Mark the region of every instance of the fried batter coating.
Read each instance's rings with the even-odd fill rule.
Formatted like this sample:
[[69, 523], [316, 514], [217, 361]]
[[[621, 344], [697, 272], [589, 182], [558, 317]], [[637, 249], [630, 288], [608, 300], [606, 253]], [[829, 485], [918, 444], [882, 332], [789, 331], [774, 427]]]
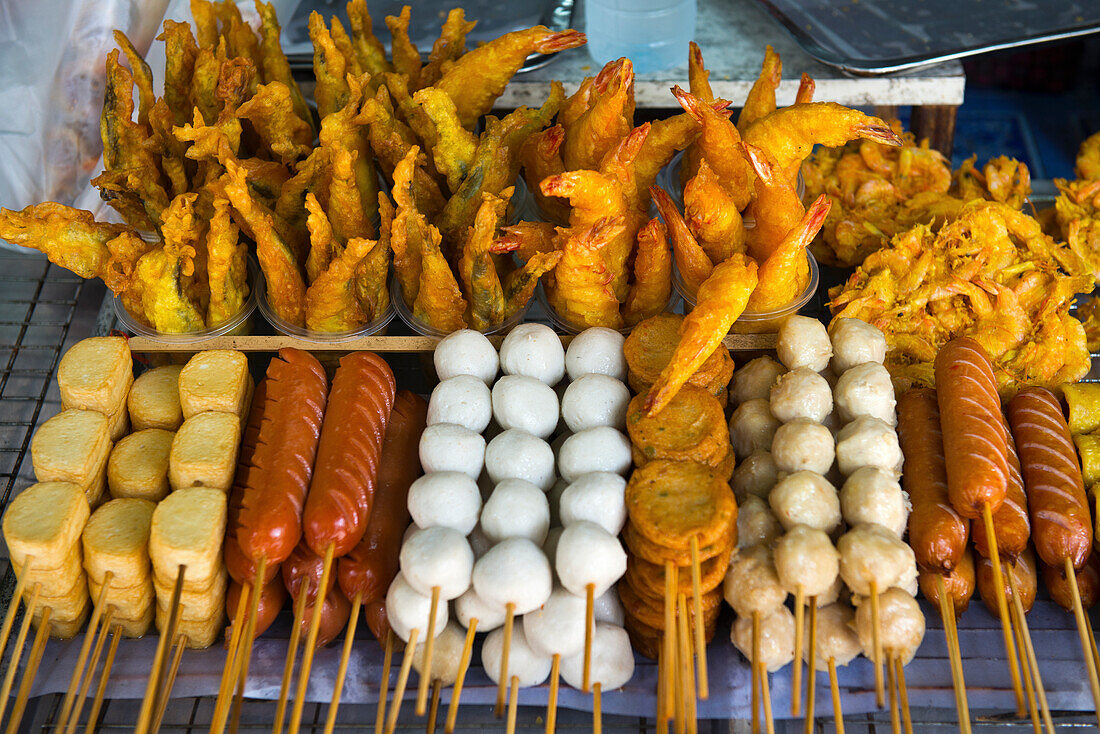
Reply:
[[831, 204], [827, 196], [822, 195], [811, 206], [799, 222], [759, 267], [758, 276], [759, 283], [749, 299], [747, 309], [753, 312], [768, 312], [776, 310], [794, 301], [807, 288], [809, 281], [809, 268], [806, 251], [822, 226]]
[[355, 77], [363, 74], [363, 70], [353, 46], [352, 40], [348, 34], [338, 16], [332, 16], [330, 32], [333, 42], [345, 60], [347, 72]]
[[166, 59], [165, 67], [164, 100], [172, 113], [175, 125], [183, 125], [191, 119], [190, 89], [198, 48], [189, 23], [165, 19], [163, 32], [156, 39], [164, 42]]
[[305, 265], [306, 276], [307, 282], [311, 284], [327, 269], [329, 265], [340, 253], [341, 245], [336, 239], [327, 215], [314, 194], [310, 192], [306, 194], [305, 206], [309, 214], [307, 218], [307, 226], [309, 230], [310, 248]]
[[461, 293], [457, 282], [440, 248], [442, 238], [438, 229], [429, 224], [427, 238], [422, 242], [419, 285], [413, 307], [413, 315], [434, 328], [447, 333], [465, 328], [467, 324], [464, 318], [467, 308], [467, 304]]
[[355, 281], [356, 296], [369, 322], [381, 317], [389, 307], [390, 301], [388, 281], [391, 252], [391, 238], [392, 226], [395, 214], [393, 206], [386, 195], [380, 192], [377, 197], [381, 216], [381, 224], [378, 243], [356, 266]]
[[697, 305], [685, 318], [680, 331], [680, 339], [672, 358], [646, 396], [647, 415], [656, 415], [674, 397], [680, 388], [720, 345], [732, 325], [745, 309], [752, 293], [757, 288], [757, 264], [743, 255], [735, 254], [715, 267], [709, 278], [699, 287]]
[[1078, 179], [1085, 180], [1093, 180], [1100, 179], [1100, 131], [1091, 135], [1083, 141], [1079, 147], [1075, 162], [1075, 173]]
[[712, 262], [721, 262], [735, 252], [745, 252], [746, 232], [735, 201], [731, 198], [708, 163], [703, 158], [695, 176], [689, 180], [683, 191], [684, 205], [684, 216], [688, 229]]
[[464, 126], [472, 130], [477, 119], [488, 112], [507, 84], [529, 55], [533, 53], [551, 54], [583, 45], [586, 40], [584, 34], [573, 30], [554, 32], [544, 26], [537, 26], [503, 35], [466, 53], [446, 68], [435, 86], [447, 93], [455, 103]]
[[677, 267], [688, 294], [695, 294], [701, 285], [712, 273], [714, 266], [709, 257], [695, 239], [671, 198], [664, 190], [657, 186], [652, 186], [650, 192], [659, 212], [669, 228], [669, 234]]
[[579, 328], [598, 326], [617, 328], [622, 326], [619, 305], [611, 286], [613, 276], [605, 262], [603, 251], [624, 229], [624, 217], [607, 217], [582, 230], [569, 230], [562, 250], [563, 255], [552, 276], [546, 283], [548, 300], [560, 317]]
[[463, 180], [473, 165], [478, 145], [478, 137], [463, 127], [459, 118], [457, 109], [448, 95], [435, 87], [426, 87], [416, 92], [412, 100], [419, 105], [433, 124], [436, 141], [432, 149], [433, 160], [437, 170], [446, 177], [450, 191], [457, 191]]
[[296, 108], [292, 89], [280, 81], [274, 81], [258, 87], [255, 94], [236, 109], [236, 115], [248, 120], [266, 147], [276, 154], [281, 162], [290, 166], [310, 154], [314, 132], [308, 123], [301, 118]]
[[313, 11], [309, 19], [309, 33], [314, 48], [313, 63], [314, 73], [317, 81], [314, 93], [319, 114], [322, 119], [330, 113], [343, 108], [348, 103], [349, 89], [346, 79], [348, 71], [346, 58], [336, 45], [320, 13]]
[[505, 300], [505, 319], [509, 318], [522, 309], [526, 307], [530, 300], [540, 277], [547, 273], [553, 271], [564, 255], [563, 251], [552, 250], [545, 252], [537, 252], [532, 255], [523, 266], [511, 272], [505, 279], [503, 287]]
[[781, 245], [803, 216], [805, 209], [794, 186], [763, 150], [742, 142], [741, 150], [757, 175], [754, 182], [755, 198], [747, 210], [754, 216], [755, 226], [747, 232], [748, 253], [760, 262], [767, 260]]
[[441, 77], [445, 63], [456, 61], [466, 52], [466, 38], [476, 25], [477, 21], [465, 21], [465, 10], [459, 6], [450, 10], [442, 26], [440, 35], [434, 43], [428, 58], [428, 62], [420, 71], [420, 84], [422, 88], [428, 88], [437, 83]]
[[353, 238], [374, 237], [376, 233], [369, 214], [363, 209], [361, 193], [357, 183], [356, 169], [359, 155], [359, 151], [350, 151], [342, 146], [336, 146], [331, 158], [327, 208], [335, 236], [341, 241], [345, 242]]
[[622, 314], [625, 323], [631, 326], [664, 310], [670, 298], [672, 285], [672, 257], [666, 227], [657, 219], [652, 219], [638, 232], [634, 266], [634, 279], [628, 296], [623, 305]]
[[96, 222], [92, 213], [51, 202], [26, 206], [20, 211], [0, 209], [0, 239], [44, 253], [50, 261], [86, 279], [104, 277], [110, 257], [108, 242], [131, 229], [125, 225]]
[[152, 85], [152, 70], [122, 30], [115, 30], [113, 36], [116, 42], [126, 56], [134, 81], [138, 88], [139, 100], [138, 117], [137, 121], [139, 125], [147, 125], [149, 121], [149, 114], [155, 101], [155, 96]]
[[629, 59], [621, 58], [607, 64], [593, 82], [590, 105], [574, 122], [565, 125], [565, 138], [562, 154], [566, 170], [597, 170], [605, 155], [633, 129], [634, 95], [634, 80], [633, 65]]
[[351, 331], [364, 325], [369, 319], [356, 296], [355, 275], [357, 265], [379, 243], [363, 238], [352, 238], [343, 250], [316, 279], [306, 291], [305, 323], [308, 329], [321, 332], [338, 332]]
[[991, 158], [979, 172], [975, 165], [976, 155], [967, 159], [953, 175], [951, 194], [966, 201], [982, 199], [1004, 203], [1016, 209], [1022, 208], [1031, 191], [1029, 170], [1025, 164], [1006, 156]]
[[[692, 116], [686, 113], [677, 115], [650, 123], [650, 129], [640, 150], [634, 159], [635, 175], [636, 199], [642, 206], [643, 210], [648, 210], [650, 200], [649, 189], [655, 182], [658, 172], [670, 162], [677, 151], [685, 150], [695, 141], [699, 134], [699, 125]], [[721, 105], [725, 107], [726, 103], [722, 100]]]
[[172, 197], [189, 191], [191, 173], [195, 167], [186, 160], [187, 144], [175, 137], [173, 133], [174, 121], [172, 113], [163, 97], [154, 103], [149, 114], [149, 123], [152, 134], [150, 141], [150, 151], [160, 155], [160, 165], [171, 185]]
[[1043, 234], [1037, 220], [997, 202], [974, 201], [964, 205], [959, 215], [936, 232], [921, 224], [894, 238], [890, 246], [870, 255], [847, 283], [830, 291], [833, 317], [857, 317], [883, 330], [889, 346], [885, 363], [897, 383], [932, 385], [931, 364], [939, 347], [955, 336], [973, 336], [989, 352], [1002, 394], [1010, 394], [1025, 383], [1053, 387], [1084, 376], [1090, 366], [1085, 336], [1081, 323], [1068, 314], [1075, 294], [1090, 290], [1095, 279], [1088, 265], [1070, 247]]
[[743, 131], [754, 122], [775, 111], [776, 107], [776, 101], [775, 94], [782, 77], [782, 64], [779, 54], [775, 52], [771, 45], [766, 45], [765, 54], [760, 74], [754, 83], [744, 103], [736, 124], [739, 130]]
[[254, 199], [249, 190], [245, 169], [232, 161], [227, 161], [225, 191], [239, 217], [246, 223], [256, 243], [256, 254], [265, 277], [268, 301], [276, 315], [293, 325], [303, 326], [305, 317], [305, 285], [294, 250], [277, 230], [272, 212]]
[[[360, 204], [356, 211], [367, 219], [367, 228], [354, 230], [350, 236], [360, 236], [373, 237], [375, 233], [371, 221], [377, 212], [376, 206], [378, 190], [378, 183], [370, 147], [359, 118], [360, 104], [363, 99], [365, 78], [348, 77], [349, 97], [347, 104], [339, 110], [326, 116], [322, 121], [319, 139], [323, 148], [345, 148], [355, 156], [352, 165], [355, 186], [358, 191]], [[329, 165], [335, 165], [335, 158], [328, 158]], [[350, 202], [351, 194], [349, 190], [347, 194]]]
[[186, 298], [193, 303], [200, 313], [205, 313], [209, 303], [209, 289], [207, 265], [208, 253], [205, 243], [206, 224], [195, 210], [195, 204], [198, 198], [198, 193], [189, 193], [175, 197], [165, 211], [165, 220], [162, 226], [162, 232], [165, 245], [180, 253], [182, 266], [179, 279]]
[[1055, 220], [1063, 236], [1071, 248], [1089, 264], [1096, 278], [1100, 279], [1100, 180], [1067, 182], [1063, 179], [1055, 179], [1055, 183], [1061, 193], [1055, 201]]
[[249, 294], [247, 266], [247, 247], [239, 238], [239, 229], [232, 221], [230, 215], [231, 204], [228, 199], [218, 195], [213, 200], [214, 214], [210, 221], [206, 240], [209, 299], [206, 322], [209, 327], [214, 327], [236, 316], [243, 308]]
[[386, 57], [385, 48], [373, 32], [373, 24], [365, 0], [350, 0], [347, 5], [347, 11], [352, 31], [352, 41], [361, 66], [368, 73], [373, 76], [394, 70]]
[[220, 102], [215, 95], [222, 66], [227, 60], [225, 42], [220, 40], [217, 46], [207, 46], [201, 44], [196, 58], [189, 96], [195, 108], [198, 108], [203, 119], [208, 124], [214, 124], [218, 117], [221, 109]]
[[[662, 312], [637, 324], [625, 341], [623, 351], [628, 367], [628, 383], [636, 393], [646, 393], [674, 357], [684, 317], [674, 313]], [[689, 376], [688, 383], [705, 388], [721, 399], [734, 371], [734, 364], [728, 349], [719, 348]]]
[[396, 72], [404, 75], [408, 78], [410, 88], [417, 89], [421, 86], [419, 81], [421, 66], [421, 58], [418, 50], [409, 37], [408, 29], [411, 16], [411, 8], [407, 5], [402, 8], [399, 16], [385, 16], [385, 22], [391, 34], [391, 55], [394, 68]]
[[738, 130], [723, 113], [716, 112], [709, 104], [676, 86], [673, 92], [680, 104], [701, 126], [701, 131], [695, 145], [719, 179], [739, 211], [745, 208], [751, 198], [751, 183], [753, 176], [751, 169], [738, 148], [741, 138]]
[[261, 20], [260, 63], [263, 78], [267, 83], [280, 82], [288, 88], [293, 108], [298, 117], [309, 125], [311, 132], [315, 132], [313, 117], [297, 83], [294, 79], [288, 62], [281, 46], [281, 29], [277, 19], [273, 4], [255, 0], [255, 6]]
[[[323, 187], [323, 175], [327, 168], [331, 150], [321, 147], [313, 149], [307, 158], [298, 164], [296, 173], [280, 187], [274, 210], [277, 221], [282, 221], [290, 239], [295, 242], [308, 242], [306, 195], [312, 191], [321, 191]], [[297, 245], [294, 252], [298, 252]]]
[[490, 251], [497, 228], [504, 216], [511, 192], [508, 188], [505, 198], [486, 194], [468, 234], [458, 264], [458, 271], [468, 303], [467, 322], [471, 328], [481, 331], [504, 321], [505, 297]]
[[565, 128], [560, 123], [543, 130], [532, 134], [522, 146], [520, 152], [520, 160], [526, 182], [542, 214], [553, 222], [564, 224], [568, 222], [570, 209], [567, 203], [556, 198], [545, 195], [540, 188], [541, 181], [562, 173], [566, 170], [560, 154], [560, 149], [565, 137]]

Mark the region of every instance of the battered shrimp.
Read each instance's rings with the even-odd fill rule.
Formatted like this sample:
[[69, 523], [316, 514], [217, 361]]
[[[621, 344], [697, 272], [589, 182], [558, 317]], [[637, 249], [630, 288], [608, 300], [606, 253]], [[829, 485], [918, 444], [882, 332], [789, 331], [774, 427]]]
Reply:
[[421, 256], [422, 261], [417, 295], [413, 305], [413, 314], [419, 319], [439, 330], [448, 333], [464, 328], [466, 324], [464, 317], [467, 306], [446, 258], [440, 249], [441, 235], [433, 225], [428, 225], [428, 237], [424, 240]]
[[610, 286], [611, 276], [603, 257], [603, 250], [624, 230], [624, 220], [621, 216], [601, 219], [591, 226], [568, 237], [562, 251], [563, 255], [554, 271], [552, 280], [548, 281], [547, 293], [550, 304], [563, 319], [579, 327], [604, 326], [618, 329], [622, 324], [618, 302]]
[[634, 266], [634, 280], [627, 299], [623, 305], [622, 314], [626, 324], [633, 325], [664, 310], [668, 303], [671, 291], [671, 280], [672, 258], [668, 240], [667, 229], [658, 219], [652, 219], [638, 232]]
[[490, 111], [495, 100], [500, 96], [507, 84], [529, 55], [533, 53], [551, 54], [582, 45], [587, 41], [584, 34], [574, 30], [554, 32], [542, 25], [506, 34], [464, 54], [446, 69], [435, 86], [448, 94], [455, 103], [464, 126], [472, 130], [478, 118]]
[[794, 183], [803, 160], [808, 156], [815, 144], [838, 148], [854, 138], [870, 139], [888, 145], [901, 146], [901, 138], [880, 119], [832, 102], [819, 102], [795, 105], [779, 109], [751, 124], [744, 132], [744, 141], [764, 150]]
[[504, 215], [512, 189], [507, 189], [501, 198], [486, 193], [464, 245], [458, 267], [459, 273], [469, 300], [467, 322], [471, 328], [482, 331], [504, 320], [505, 299], [497, 271], [490, 254], [490, 250], [496, 229]]
[[[653, 185], [660, 170], [669, 163], [677, 151], [681, 151], [689, 147], [699, 135], [699, 126], [695, 119], [685, 112], [672, 117], [650, 123], [649, 134], [634, 160], [637, 193], [636, 200], [642, 204], [643, 211], [648, 209], [650, 199], [648, 188]], [[722, 100], [721, 105], [725, 107], [726, 103]]]
[[[701, 51], [697, 44], [690, 42], [689, 47], [689, 90], [693, 96], [704, 102], [713, 103], [715, 99], [709, 80], [710, 72], [705, 69]], [[680, 180], [682, 188], [697, 173], [699, 162], [702, 157], [700, 146], [692, 144], [685, 151], [682, 161], [680, 176]], [[729, 106], [724, 102], [721, 109]], [[727, 120], [731, 113], [726, 111]]]
[[735, 252], [744, 252], [746, 233], [736, 203], [725, 190], [717, 176], [704, 158], [700, 163], [697, 174], [686, 184], [683, 194], [685, 218], [689, 229], [712, 262], [721, 262]]
[[760, 74], [748, 94], [736, 124], [739, 130], [744, 131], [749, 125], [776, 110], [776, 102], [775, 93], [782, 76], [782, 64], [779, 54], [775, 52], [771, 45], [766, 45], [765, 54]]
[[812, 77], [807, 73], [803, 72], [800, 80], [800, 84], [795, 97], [795, 104], [802, 104], [812, 102], [813, 97], [816, 89], [816, 84]]
[[684, 319], [680, 329], [680, 340], [668, 364], [660, 374], [647, 396], [645, 406], [648, 415], [653, 416], [672, 400], [682, 386], [718, 347], [732, 325], [745, 309], [750, 296], [757, 285], [757, 264], [745, 256], [736, 254], [717, 266], [699, 288], [697, 305]]
[[[440, 35], [433, 44], [428, 60], [420, 72], [420, 84], [422, 88], [428, 88], [436, 83], [442, 75], [444, 64], [458, 60], [466, 51], [466, 38], [476, 25], [477, 21], [466, 21], [464, 8], [452, 8], [441, 28]], [[349, 17], [351, 12], [349, 7]]]
[[680, 104], [701, 126], [700, 136], [695, 145], [700, 148], [702, 155], [720, 179], [739, 211], [745, 208], [751, 197], [750, 183], [754, 174], [737, 147], [741, 137], [736, 127], [723, 115], [714, 111], [709, 105], [675, 85], [673, 92]]
[[502, 228], [501, 234], [495, 240], [491, 251], [495, 254], [501, 254], [513, 252], [523, 261], [529, 261], [535, 254], [549, 252], [554, 250], [557, 231], [553, 224], [549, 222], [534, 222], [522, 221], [510, 226]]
[[540, 187], [541, 182], [547, 178], [565, 172], [565, 167], [560, 154], [560, 149], [565, 137], [565, 128], [560, 123], [542, 131], [532, 134], [520, 149], [520, 161], [528, 188], [532, 193], [542, 214], [552, 221], [563, 225], [568, 222], [570, 209], [567, 203], [556, 198], [544, 195]]
[[434, 129], [436, 140], [432, 149], [433, 161], [437, 170], [447, 178], [448, 187], [452, 191], [456, 191], [473, 164], [478, 144], [478, 137], [463, 127], [456, 107], [450, 97], [435, 87], [426, 87], [416, 92], [412, 99], [420, 108], [430, 121]]
[[809, 268], [805, 250], [822, 226], [832, 203], [826, 194], [822, 194], [811, 206], [799, 223], [760, 267], [759, 280], [760, 284], [753, 292], [748, 304], [748, 310], [755, 312], [765, 312], [774, 310], [792, 302], [808, 286]]
[[505, 318], [509, 318], [528, 304], [540, 277], [554, 269], [563, 256], [562, 251], [547, 251], [533, 254], [523, 266], [511, 272], [505, 279], [504, 285], [505, 311]]
[[660, 187], [654, 186], [649, 191], [668, 228], [676, 264], [687, 291], [692, 294], [696, 293], [702, 284], [710, 275], [714, 266], [708, 255], [698, 243], [669, 195]]
[[796, 226], [805, 213], [805, 209], [795, 188], [787, 177], [769, 159], [763, 150], [742, 142], [741, 148], [757, 176], [754, 183], [756, 197], [747, 210], [755, 218], [755, 227], [746, 233], [748, 253], [760, 262], [764, 262], [779, 247], [786, 237]]
[[629, 59], [623, 58], [608, 64], [593, 83], [593, 94], [591, 105], [571, 124], [566, 126], [566, 136], [562, 150], [564, 163], [567, 170], [596, 170], [604, 156], [620, 141], [627, 136], [633, 127], [634, 94], [633, 90], [634, 80], [633, 66]]

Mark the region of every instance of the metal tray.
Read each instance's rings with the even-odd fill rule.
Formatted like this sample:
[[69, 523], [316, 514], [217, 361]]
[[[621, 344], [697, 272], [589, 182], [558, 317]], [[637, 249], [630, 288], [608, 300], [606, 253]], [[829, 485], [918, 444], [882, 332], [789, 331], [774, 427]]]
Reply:
[[1089, 0], [1074, 0], [1070, 2], [1016, 0], [960, 2], [953, 0], [758, 0], [787, 29], [810, 55], [823, 63], [855, 75], [870, 76], [893, 73], [986, 52], [1075, 37], [1100, 31], [1100, 3]]

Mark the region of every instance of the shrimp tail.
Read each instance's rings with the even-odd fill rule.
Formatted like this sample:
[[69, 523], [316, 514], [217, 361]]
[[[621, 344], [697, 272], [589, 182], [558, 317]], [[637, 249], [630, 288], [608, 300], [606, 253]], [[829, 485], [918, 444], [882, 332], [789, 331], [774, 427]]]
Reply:
[[587, 40], [586, 35], [582, 32], [571, 29], [569, 29], [552, 34], [536, 42], [535, 47], [536, 51], [543, 54], [552, 54], [584, 45]]
[[871, 140], [882, 144], [900, 147], [903, 143], [900, 136], [886, 125], [878, 124], [859, 124], [855, 126], [855, 133], [860, 138]]

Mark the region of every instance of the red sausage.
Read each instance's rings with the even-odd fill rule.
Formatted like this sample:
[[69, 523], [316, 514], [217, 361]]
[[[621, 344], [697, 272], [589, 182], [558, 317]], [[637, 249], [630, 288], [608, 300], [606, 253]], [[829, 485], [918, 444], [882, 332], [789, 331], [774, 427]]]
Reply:
[[968, 608], [969, 602], [975, 591], [976, 583], [973, 555], [967, 548], [955, 569], [949, 573], [941, 574], [940, 572], [921, 569], [918, 578], [918, 582], [921, 593], [930, 601], [938, 613], [940, 611], [937, 577], [942, 575], [944, 588], [950, 600], [957, 618]]
[[[1037, 577], [1038, 573], [1035, 554], [1029, 546], [1014, 562], [1002, 564], [1002, 573], [1005, 577], [1005, 586], [1004, 591], [1008, 604], [1012, 603], [1012, 593], [1009, 587], [1007, 575], [1012, 573], [1012, 580], [1020, 594], [1020, 600], [1025, 612], [1031, 611], [1037, 592]], [[999, 616], [999, 611], [991, 560], [980, 557], [977, 561], [977, 581], [979, 593], [983, 602], [992, 615]]]
[[[263, 586], [259, 602], [254, 637], [258, 637], [264, 633], [274, 621], [284, 604], [287, 596], [282, 580], [275, 578]], [[233, 580], [228, 587], [226, 601], [226, 609], [230, 619], [234, 619], [238, 603], [241, 598], [242, 586]], [[232, 640], [232, 622], [226, 630], [226, 641]], [[250, 597], [246, 595], [245, 600], [247, 614], [247, 605], [251, 603]], [[247, 615], [243, 621], [247, 625]]]
[[[1006, 487], [1005, 499], [993, 514], [993, 519], [996, 535], [998, 551], [1002, 558], [1012, 562], [1028, 547], [1031, 534], [1031, 528], [1027, 509], [1028, 499], [1025, 493], [1020, 464], [1015, 447], [1009, 437], [1006, 444], [1008, 463], [1008, 481]], [[983, 522], [974, 522], [972, 530], [972, 536], [975, 548], [981, 557], [985, 558], [989, 556], [985, 526]]]
[[[1076, 570], [1075, 575], [1083, 607], [1086, 611], [1100, 601], [1100, 555], [1092, 551], [1082, 568]], [[1054, 601], [1067, 610], [1072, 610], [1074, 606], [1071, 586], [1067, 581], [1063, 568], [1049, 565], [1041, 562], [1040, 567], [1044, 582], [1051, 597]]]
[[[332, 642], [344, 628], [349, 620], [351, 604], [342, 593], [338, 587], [333, 586], [324, 599], [316, 646], [320, 648]], [[301, 623], [301, 639], [306, 641], [313, 612], [313, 604], [309, 603], [306, 608]]]
[[384, 644], [386, 636], [390, 629], [387, 617], [385, 599], [378, 599], [365, 605], [364, 610], [365, 618], [368, 626], [379, 643]]
[[1081, 568], [1089, 558], [1093, 543], [1093, 533], [1087, 496], [1074, 445], [1060, 404], [1053, 394], [1042, 388], [1031, 387], [1021, 390], [1009, 403], [1008, 412], [1013, 435], [1023, 463], [1023, 474], [1027, 489], [1027, 502], [1034, 528], [1034, 543], [1039, 557], [1046, 564], [1063, 570], [1066, 558], [1070, 559], [1075, 568]]
[[301, 536], [301, 518], [315, 458], [327, 398], [327, 382], [323, 368], [316, 358], [307, 352], [295, 349], [281, 349], [278, 357], [271, 360], [265, 377], [266, 399], [255, 450], [252, 454], [239, 516], [238, 541], [243, 552], [256, 563], [265, 555], [269, 564], [278, 564], [290, 555]]
[[360, 595], [364, 603], [383, 597], [398, 570], [401, 540], [410, 520], [407, 504], [408, 489], [421, 472], [418, 454], [419, 438], [426, 424], [427, 404], [423, 399], [403, 389], [397, 393], [385, 436], [382, 451], [385, 460], [380, 467], [372, 511], [363, 538], [338, 564], [338, 578], [341, 589], [349, 599]]
[[322, 429], [313, 476], [303, 515], [304, 540], [315, 554], [323, 556], [330, 545], [334, 546], [334, 558], [346, 555], [362, 538], [369, 520], [384, 433], [393, 404], [396, 388], [392, 371], [381, 358], [369, 352], [356, 352], [342, 358], [332, 385]]
[[959, 564], [966, 551], [969, 532], [969, 521], [959, 515], [950, 504], [936, 391], [925, 388], [909, 390], [898, 399], [898, 435], [904, 458], [902, 481], [913, 506], [908, 519], [908, 540], [914, 551], [918, 565], [923, 569], [941, 574], [948, 574]]
[[1005, 498], [1008, 472], [1005, 436], [999, 425], [1001, 407], [991, 363], [983, 348], [973, 339], [957, 338], [945, 345], [936, 356], [934, 368], [943, 437], [949, 495], [952, 506], [965, 518], [981, 518], [985, 507], [995, 513]]
[[[280, 567], [284, 584], [292, 599], [298, 599], [300, 590], [305, 586], [308, 600], [307, 604], [312, 604], [316, 596], [320, 583], [323, 570], [323, 558], [315, 553], [302, 541]], [[335, 573], [330, 572], [326, 592], [330, 591], [335, 583]]]

